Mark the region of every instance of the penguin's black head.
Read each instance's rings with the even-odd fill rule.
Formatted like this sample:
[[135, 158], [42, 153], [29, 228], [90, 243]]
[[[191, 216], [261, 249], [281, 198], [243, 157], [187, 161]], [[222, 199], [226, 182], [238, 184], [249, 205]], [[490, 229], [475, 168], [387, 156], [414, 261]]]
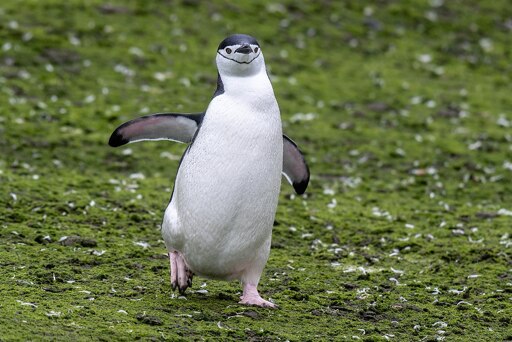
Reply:
[[251, 36], [243, 34], [236, 34], [228, 37], [221, 42], [217, 51], [217, 64], [219, 72], [223, 71], [228, 74], [232, 74], [243, 75], [244, 73], [251, 74], [258, 69], [262, 63], [264, 67], [263, 58], [259, 44], [255, 38]]
[[244, 46], [248, 46], [252, 45], [258, 47], [259, 49], [259, 44], [255, 38], [251, 36], [243, 34], [235, 34], [228, 37], [221, 42], [218, 48], [219, 51], [237, 45]]

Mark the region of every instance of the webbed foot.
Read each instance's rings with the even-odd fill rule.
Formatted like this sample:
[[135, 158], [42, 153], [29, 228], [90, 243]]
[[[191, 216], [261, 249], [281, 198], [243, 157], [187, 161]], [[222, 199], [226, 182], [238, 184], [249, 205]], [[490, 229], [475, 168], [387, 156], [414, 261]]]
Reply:
[[243, 295], [239, 298], [241, 299], [239, 303], [241, 304], [258, 306], [268, 308], [278, 308], [278, 306], [271, 302], [263, 299], [258, 293], [256, 285], [248, 284], [244, 284]]
[[182, 255], [178, 251], [168, 253], [170, 261], [170, 265], [171, 271], [170, 270], [171, 285], [173, 292], [177, 288], [180, 294], [184, 294], [187, 288], [192, 286], [193, 272], [187, 267]]

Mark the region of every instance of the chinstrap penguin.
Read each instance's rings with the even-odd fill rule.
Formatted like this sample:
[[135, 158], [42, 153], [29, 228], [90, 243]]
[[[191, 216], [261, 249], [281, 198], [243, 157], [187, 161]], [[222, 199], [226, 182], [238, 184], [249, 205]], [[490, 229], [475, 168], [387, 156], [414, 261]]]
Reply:
[[122, 124], [111, 135], [109, 144], [114, 147], [142, 140], [171, 140], [189, 144], [180, 162], [170, 202], [166, 208], [162, 224], [162, 233], [169, 255], [171, 270], [171, 286], [182, 293], [191, 285], [193, 273], [209, 278], [226, 280], [237, 279], [242, 282], [244, 292], [239, 303], [274, 308], [274, 304], [262, 298], [256, 290], [270, 251], [272, 229], [277, 206], [282, 173], [298, 194], [304, 193], [309, 181], [309, 170], [302, 154], [293, 141], [283, 135], [279, 108], [265, 66], [263, 54], [257, 40], [249, 35], [237, 34], [228, 37], [221, 42], [217, 50], [216, 63], [218, 71], [217, 88], [205, 112], [192, 114], [162, 113], [145, 116]]

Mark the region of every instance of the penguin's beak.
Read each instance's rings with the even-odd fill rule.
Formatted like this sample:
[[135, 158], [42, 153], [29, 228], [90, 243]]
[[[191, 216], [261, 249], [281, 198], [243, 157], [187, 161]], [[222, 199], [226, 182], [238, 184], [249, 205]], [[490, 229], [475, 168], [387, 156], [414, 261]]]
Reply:
[[254, 52], [253, 51], [249, 44], [243, 44], [243, 45], [236, 49], [235, 52], [236, 53], [248, 54], [252, 52]]

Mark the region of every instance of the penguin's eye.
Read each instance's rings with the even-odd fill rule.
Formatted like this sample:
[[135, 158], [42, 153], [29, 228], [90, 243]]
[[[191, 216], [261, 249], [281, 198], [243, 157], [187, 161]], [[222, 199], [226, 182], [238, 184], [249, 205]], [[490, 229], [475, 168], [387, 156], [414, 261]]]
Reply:
[[233, 53], [231, 52], [233, 51], [229, 48], [226, 48], [225, 51], [229, 54]]
[[259, 48], [257, 47], [256, 48], [255, 46], [254, 51], [256, 54], [259, 50]]

